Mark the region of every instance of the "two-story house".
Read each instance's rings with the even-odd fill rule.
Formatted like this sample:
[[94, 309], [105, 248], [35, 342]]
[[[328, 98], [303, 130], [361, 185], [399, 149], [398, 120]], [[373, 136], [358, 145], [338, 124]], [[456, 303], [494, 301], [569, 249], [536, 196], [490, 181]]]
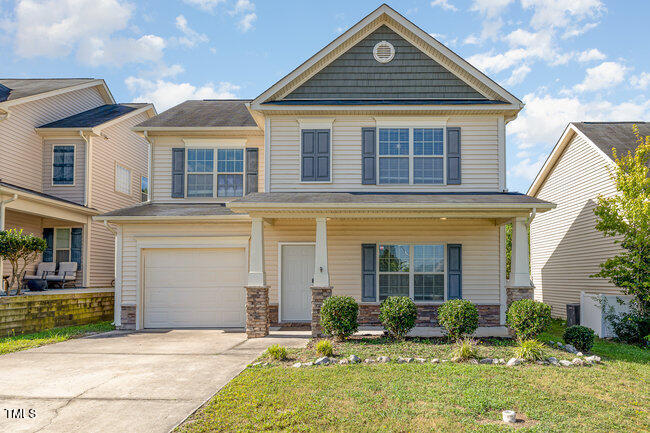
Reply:
[[[310, 323], [317, 336], [321, 301], [329, 295], [350, 295], [360, 303], [360, 324], [378, 325], [379, 304], [389, 296], [409, 296], [418, 304], [418, 326], [437, 327], [437, 307], [447, 299], [462, 298], [474, 302], [480, 313], [480, 334], [504, 336], [507, 300], [532, 295], [528, 264], [526, 226], [535, 214], [553, 208], [553, 203], [506, 191], [505, 128], [524, 104], [442, 44], [386, 5], [382, 5], [255, 99], [187, 101], [133, 128], [152, 141], [152, 202], [94, 217], [117, 226], [116, 321], [123, 328], [198, 327], [244, 327], [250, 337], [265, 336], [272, 325]], [[514, 223], [513, 276], [507, 285], [505, 274], [505, 223]]]
[[[43, 237], [48, 243], [42, 258], [45, 262], [78, 262], [76, 286], [91, 287], [110, 287], [114, 278], [114, 235], [99, 221], [91, 221], [94, 215], [138, 203], [147, 199], [148, 179], [149, 142], [130, 129], [156, 114], [151, 104], [117, 104], [103, 79], [0, 79], [0, 230], [14, 228]], [[10, 266], [0, 264], [0, 274], [9, 274]]]

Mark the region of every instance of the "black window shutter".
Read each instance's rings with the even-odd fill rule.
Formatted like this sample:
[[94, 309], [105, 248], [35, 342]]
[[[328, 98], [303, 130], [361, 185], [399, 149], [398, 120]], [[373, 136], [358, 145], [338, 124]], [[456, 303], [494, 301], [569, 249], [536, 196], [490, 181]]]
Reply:
[[457, 127], [447, 127], [447, 184], [461, 184], [461, 128]]
[[302, 131], [301, 138], [301, 181], [330, 181], [330, 130], [323, 130], [307, 129]]
[[172, 148], [172, 192], [171, 194], [172, 198], [183, 198], [185, 189], [184, 185], [185, 175], [185, 148]]
[[257, 148], [246, 148], [246, 190], [245, 194], [253, 193], [258, 192], [258, 180], [259, 152]]
[[43, 262], [53, 262], [53, 242], [54, 228], [43, 228], [43, 238], [46, 242], [46, 248], [43, 253], [43, 259], [42, 257]]
[[447, 271], [448, 289], [448, 299], [462, 299], [462, 244], [447, 244], [448, 267]]
[[376, 165], [375, 161], [376, 155], [376, 128], [362, 128], [362, 184], [367, 185], [372, 185], [376, 184], [376, 176], [375, 172]]
[[362, 302], [372, 302], [376, 301], [376, 244], [362, 244]]
[[71, 228], [71, 243], [70, 262], [77, 262], [78, 266], [81, 267], [82, 259], [82, 228]]

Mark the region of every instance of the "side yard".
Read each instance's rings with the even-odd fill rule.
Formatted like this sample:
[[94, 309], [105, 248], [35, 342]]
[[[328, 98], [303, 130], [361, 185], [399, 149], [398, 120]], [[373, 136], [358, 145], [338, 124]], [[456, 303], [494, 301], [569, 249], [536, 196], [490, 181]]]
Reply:
[[0, 355], [54, 343], [56, 343], [93, 334], [110, 331], [116, 328], [109, 321], [105, 321], [86, 325], [55, 328], [35, 333], [12, 336], [0, 338]]
[[[445, 340], [410, 339], [404, 342], [393, 343], [377, 337], [356, 337], [350, 341], [334, 344], [334, 356], [338, 359], [354, 354], [362, 359], [380, 356], [426, 358], [424, 363], [367, 363], [293, 368], [293, 363], [314, 360], [318, 356], [313, 345], [301, 350], [289, 350], [287, 361], [258, 360], [264, 363], [246, 369], [189, 420], [177, 429], [177, 433], [278, 431], [305, 432], [375, 432], [500, 432], [510, 431], [514, 427], [500, 423], [501, 411], [513, 408], [521, 421], [514, 425], [520, 431], [543, 432], [644, 432], [650, 430], [650, 388], [650, 351], [599, 339], [591, 352], [603, 358], [604, 363], [586, 367], [563, 367], [533, 364], [513, 366], [447, 362], [431, 363], [432, 358], [449, 359], [452, 348]], [[479, 357], [510, 358], [515, 342], [503, 339], [482, 339]], [[541, 340], [561, 341], [564, 325], [554, 321], [551, 330], [541, 336]], [[545, 355], [570, 360], [576, 356], [547, 346]]]

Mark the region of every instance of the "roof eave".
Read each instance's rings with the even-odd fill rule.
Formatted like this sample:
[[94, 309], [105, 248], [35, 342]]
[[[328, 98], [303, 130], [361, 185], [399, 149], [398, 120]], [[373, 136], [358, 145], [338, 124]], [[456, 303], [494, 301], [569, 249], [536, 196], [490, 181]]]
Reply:
[[392, 211], [399, 210], [452, 210], [456, 211], [461, 210], [473, 211], [474, 210], [520, 210], [535, 209], [539, 212], [543, 212], [557, 207], [554, 203], [436, 203], [320, 203], [271, 203], [267, 202], [253, 203], [231, 202], [226, 205], [234, 212], [261, 210], [315, 210], [319, 209], [342, 210], [388, 210]]
[[16, 105], [25, 103], [73, 91], [93, 87], [100, 87], [100, 93], [107, 104], [116, 104], [115, 100], [108, 87], [103, 79], [96, 79], [85, 83], [79, 84], [33, 95], [21, 98], [0, 102], [0, 109], [5, 110], [9, 107]]
[[244, 214], [236, 214], [234, 215], [204, 215], [182, 216], [169, 216], [161, 215], [139, 216], [121, 216], [99, 215], [93, 217], [93, 220], [99, 221], [118, 222], [160, 222], [169, 221], [173, 222], [186, 221], [196, 222], [203, 221], [227, 221], [231, 222], [238, 221], [246, 222], [250, 221], [250, 217]]

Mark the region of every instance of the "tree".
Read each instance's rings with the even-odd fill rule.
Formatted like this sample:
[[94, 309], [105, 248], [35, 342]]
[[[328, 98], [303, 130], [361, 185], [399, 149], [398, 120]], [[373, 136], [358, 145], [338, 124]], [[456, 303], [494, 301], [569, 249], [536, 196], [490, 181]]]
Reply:
[[[9, 290], [18, 280], [28, 265], [34, 262], [42, 252], [46, 249], [47, 245], [44, 239], [36, 237], [31, 234], [23, 234], [23, 230], [10, 229], [5, 231], [0, 231], [0, 258], [10, 262], [12, 269], [11, 277], [7, 291], [7, 295], [9, 295]], [[21, 290], [21, 285], [17, 284], [17, 296]]]
[[602, 232], [605, 236], [614, 237], [614, 241], [622, 246], [622, 252], [600, 264], [601, 271], [591, 277], [606, 278], [626, 294], [633, 296], [642, 313], [646, 316], [650, 315], [650, 184], [648, 162], [650, 155], [650, 136], [645, 137], [640, 134], [638, 128], [635, 124], [632, 129], [636, 137], [636, 149], [619, 158], [615, 148], [613, 154], [616, 167], [611, 174], [618, 193], [611, 197], [598, 196], [598, 204], [594, 211], [597, 218], [596, 229]]

